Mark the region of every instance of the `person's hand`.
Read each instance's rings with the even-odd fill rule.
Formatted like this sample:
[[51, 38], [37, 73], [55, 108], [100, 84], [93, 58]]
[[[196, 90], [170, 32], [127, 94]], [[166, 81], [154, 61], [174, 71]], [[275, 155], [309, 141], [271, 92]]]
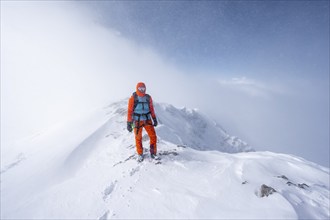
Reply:
[[132, 132], [133, 128], [132, 127], [132, 122], [127, 122], [127, 130], [130, 132]]
[[158, 124], [158, 122], [156, 118], [153, 118], [153, 124], [155, 128]]

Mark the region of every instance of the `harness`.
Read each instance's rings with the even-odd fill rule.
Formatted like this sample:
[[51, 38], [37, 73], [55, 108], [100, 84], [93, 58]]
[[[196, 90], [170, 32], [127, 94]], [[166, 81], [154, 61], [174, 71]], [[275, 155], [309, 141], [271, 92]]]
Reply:
[[[135, 124], [136, 130], [136, 134], [138, 134], [140, 128], [144, 126], [146, 124], [141, 125], [140, 124], [140, 118], [143, 116], [145, 116], [147, 125], [152, 125], [151, 121], [147, 119], [151, 118], [152, 117], [148, 117], [151, 115], [150, 108], [150, 104], [149, 106], [150, 100], [150, 95], [146, 94], [145, 96], [146, 98], [146, 102], [147, 102], [149, 107], [149, 111], [146, 113], [142, 113], [140, 114], [135, 112], [135, 110], [138, 104], [140, 103], [144, 103], [145, 102], [140, 102], [138, 98], [138, 96], [135, 91], [133, 94], [134, 99], [133, 116], [137, 116], [138, 118], [138, 119]], [[144, 110], [144, 105], [142, 105], [143, 107]]]

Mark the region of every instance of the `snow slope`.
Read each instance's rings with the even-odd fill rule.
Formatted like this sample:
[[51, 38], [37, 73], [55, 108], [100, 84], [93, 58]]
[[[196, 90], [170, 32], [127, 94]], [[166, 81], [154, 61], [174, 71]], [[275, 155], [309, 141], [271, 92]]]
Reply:
[[186, 108], [178, 109], [171, 105], [167, 104], [156, 104], [155, 107], [159, 117], [160, 125], [157, 129], [157, 133], [160, 138], [175, 144], [188, 146], [195, 149], [202, 150], [217, 150], [230, 153], [246, 151], [253, 151], [253, 149], [237, 137], [231, 136], [219, 125], [197, 110], [188, 109]]
[[[160, 124], [156, 129], [159, 137], [158, 151], [163, 163], [155, 165], [148, 157], [141, 163], [137, 163], [134, 144], [134, 134], [126, 132], [126, 114], [127, 100], [123, 100], [91, 113], [91, 114], [54, 127], [17, 143], [8, 150], [1, 152], [1, 219], [109, 219], [113, 218], [128, 219], [150, 218], [155, 219], [174, 218], [215, 219], [329, 219], [329, 169], [295, 156], [268, 152], [255, 152], [244, 142], [227, 134], [221, 127], [195, 110], [179, 109], [167, 104], [156, 104], [156, 111]], [[261, 187], [264, 184], [276, 190], [272, 195], [262, 197]], [[148, 156], [148, 138], [144, 137], [145, 152]]]

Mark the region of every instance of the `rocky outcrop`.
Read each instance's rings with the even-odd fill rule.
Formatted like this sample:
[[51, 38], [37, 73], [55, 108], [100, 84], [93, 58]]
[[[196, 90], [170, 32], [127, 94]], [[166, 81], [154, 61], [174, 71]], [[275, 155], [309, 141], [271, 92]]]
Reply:
[[264, 184], [262, 186], [261, 184], [259, 196], [261, 197], [265, 197], [265, 196], [267, 197], [277, 191], [273, 188]]

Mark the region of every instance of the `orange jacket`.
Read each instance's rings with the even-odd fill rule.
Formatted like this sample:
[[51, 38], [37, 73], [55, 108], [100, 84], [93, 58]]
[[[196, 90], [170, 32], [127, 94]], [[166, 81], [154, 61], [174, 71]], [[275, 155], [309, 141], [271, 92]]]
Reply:
[[[133, 121], [134, 105], [134, 95], [133, 95], [129, 98], [128, 105], [128, 109], [127, 120], [128, 122], [132, 122]], [[156, 118], [155, 111], [154, 112], [153, 102], [151, 97], [150, 95], [149, 104], [149, 108], [151, 115], [152, 118]]]
[[[129, 100], [128, 105], [128, 109], [127, 120], [128, 122], [132, 122], [133, 121], [134, 105], [134, 95], [132, 95]], [[153, 102], [151, 96], [149, 95], [149, 109], [152, 118], [156, 118], [155, 111], [154, 112]], [[142, 86], [145, 87], [144, 83], [141, 83], [141, 82], [137, 84], [136, 89], [136, 94], [141, 97], [143, 97], [148, 94], [142, 93], [138, 90], [138, 87]]]

